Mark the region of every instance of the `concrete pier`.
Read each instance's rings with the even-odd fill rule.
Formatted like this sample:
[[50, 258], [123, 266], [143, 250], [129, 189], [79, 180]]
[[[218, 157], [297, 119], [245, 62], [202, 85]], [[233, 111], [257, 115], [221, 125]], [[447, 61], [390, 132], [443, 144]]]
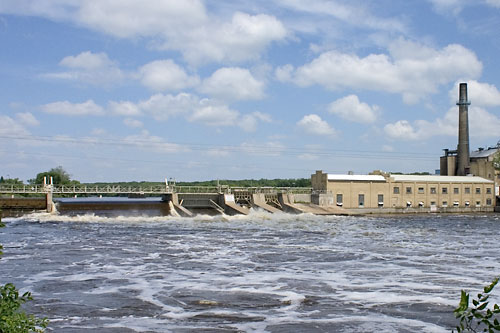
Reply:
[[260, 208], [268, 212], [273, 213], [280, 212], [281, 210], [273, 206], [269, 205], [266, 201], [265, 194], [259, 193], [257, 194], [252, 194], [252, 203], [254, 207]]

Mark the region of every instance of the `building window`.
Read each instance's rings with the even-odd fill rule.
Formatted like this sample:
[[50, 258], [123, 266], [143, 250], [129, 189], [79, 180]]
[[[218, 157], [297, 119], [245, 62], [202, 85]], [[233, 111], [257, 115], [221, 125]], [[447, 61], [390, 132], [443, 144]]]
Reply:
[[418, 193], [420, 194], [424, 194], [424, 188], [423, 187], [419, 187], [418, 189]]
[[337, 194], [336, 197], [336, 202], [337, 206], [342, 206], [343, 204], [343, 194]]
[[420, 208], [424, 207], [424, 202], [420, 201], [418, 205]]
[[378, 194], [378, 207], [383, 207], [384, 203], [384, 198], [383, 194]]
[[459, 194], [459, 189], [460, 188], [456, 187], [454, 189], [454, 194]]
[[480, 187], [476, 187], [476, 194], [481, 194], [481, 188]]
[[489, 198], [487, 199], [486, 200], [486, 205], [491, 206], [492, 204], [492, 200], [493, 199]]
[[406, 205], [408, 208], [412, 206], [412, 202], [411, 201], [407, 201], [407, 205]]
[[436, 206], [436, 202], [435, 201], [431, 201], [430, 205], [432, 206]]
[[364, 207], [364, 205], [365, 199], [364, 194], [359, 194], [358, 197], [358, 203], [359, 207]]
[[480, 207], [481, 206], [481, 202], [480, 201], [476, 201], [476, 207]]
[[400, 188], [398, 187], [394, 187], [393, 190], [394, 195], [395, 194], [399, 194], [400, 192]]
[[454, 207], [459, 207], [459, 202], [458, 201], [454, 201], [453, 204]]
[[430, 193], [432, 194], [436, 194], [437, 192], [435, 187], [431, 187], [430, 189]]
[[412, 192], [412, 187], [406, 187], [406, 194], [411, 194]]
[[448, 187], [443, 187], [442, 190], [442, 194], [447, 194], [448, 193], [447, 188]]
[[470, 194], [470, 187], [466, 187], [465, 190], [465, 194]]
[[465, 201], [465, 205], [466, 207], [470, 207], [470, 202], [469, 201]]
[[448, 206], [447, 201], [443, 201], [442, 203], [442, 207], [447, 207]]
[[487, 194], [491, 194], [492, 193], [492, 189], [488, 187], [487, 189], [486, 187], [486, 192]]

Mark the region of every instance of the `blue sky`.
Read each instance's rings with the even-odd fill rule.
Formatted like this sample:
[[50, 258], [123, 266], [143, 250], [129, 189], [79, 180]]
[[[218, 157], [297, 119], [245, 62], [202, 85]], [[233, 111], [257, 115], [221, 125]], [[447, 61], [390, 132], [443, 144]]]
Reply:
[[442, 148], [456, 148], [458, 111], [456, 105], [459, 81], [469, 83], [471, 149], [495, 145], [500, 138], [500, 0], [408, 0], [404, 1], [280, 0], [231, 1], [175, 0], [1, 0], [0, 7], [0, 174], [25, 180], [53, 167], [62, 166], [76, 179], [84, 182], [139, 180], [162, 181], [165, 177], [186, 180], [308, 177], [317, 169], [333, 173], [366, 173], [376, 169], [395, 172], [432, 171], [438, 168]]

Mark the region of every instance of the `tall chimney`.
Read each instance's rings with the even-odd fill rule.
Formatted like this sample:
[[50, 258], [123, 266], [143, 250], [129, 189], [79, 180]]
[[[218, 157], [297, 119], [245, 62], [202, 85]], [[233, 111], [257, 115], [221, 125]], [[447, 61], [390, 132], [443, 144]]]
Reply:
[[469, 139], [468, 116], [468, 105], [470, 105], [467, 94], [467, 83], [460, 83], [459, 88], [459, 101], [456, 103], [459, 107], [459, 126], [458, 133], [457, 162], [457, 172], [456, 170], [458, 176], [463, 176], [468, 174], [470, 170]]

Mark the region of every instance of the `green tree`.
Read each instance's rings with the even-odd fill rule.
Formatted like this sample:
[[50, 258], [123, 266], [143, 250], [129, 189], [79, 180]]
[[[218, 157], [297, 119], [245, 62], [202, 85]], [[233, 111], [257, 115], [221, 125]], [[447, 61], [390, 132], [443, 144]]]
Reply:
[[493, 159], [493, 165], [495, 169], [500, 171], [500, 151], [498, 152], [497, 152]]
[[471, 306], [469, 303], [469, 299], [470, 295], [463, 290], [461, 292], [461, 299], [458, 307], [454, 311], [456, 318], [460, 320], [459, 324], [456, 328], [458, 332], [500, 332], [500, 308], [498, 304], [493, 305], [492, 309], [488, 308], [490, 294], [499, 281], [498, 276], [492, 283], [484, 288], [482, 293], [477, 294], [477, 298], [473, 299]]
[[38, 173], [35, 179], [28, 180], [30, 184], [43, 184], [44, 178], [45, 176], [48, 183], [52, 176], [53, 184], [62, 185], [67, 185], [80, 184], [80, 182], [75, 180], [71, 180], [69, 173], [64, 170], [62, 166], [57, 166], [59, 167], [53, 168], [46, 172]]
[[24, 184], [23, 181], [18, 178], [5, 178], [1, 177], [0, 179], [0, 183], [3, 185], [22, 185]]
[[[44, 332], [48, 324], [48, 320], [44, 318], [41, 319], [26, 313], [20, 309], [23, 304], [33, 299], [30, 292], [25, 292], [21, 297], [16, 287], [10, 283], [4, 285], [0, 285], [0, 333], [26, 333], [35, 332], [39, 333]], [[0, 228], [5, 227], [5, 226], [1, 221], [1, 210], [0, 212]], [[2, 253], [3, 246], [0, 243], [0, 256]]]

